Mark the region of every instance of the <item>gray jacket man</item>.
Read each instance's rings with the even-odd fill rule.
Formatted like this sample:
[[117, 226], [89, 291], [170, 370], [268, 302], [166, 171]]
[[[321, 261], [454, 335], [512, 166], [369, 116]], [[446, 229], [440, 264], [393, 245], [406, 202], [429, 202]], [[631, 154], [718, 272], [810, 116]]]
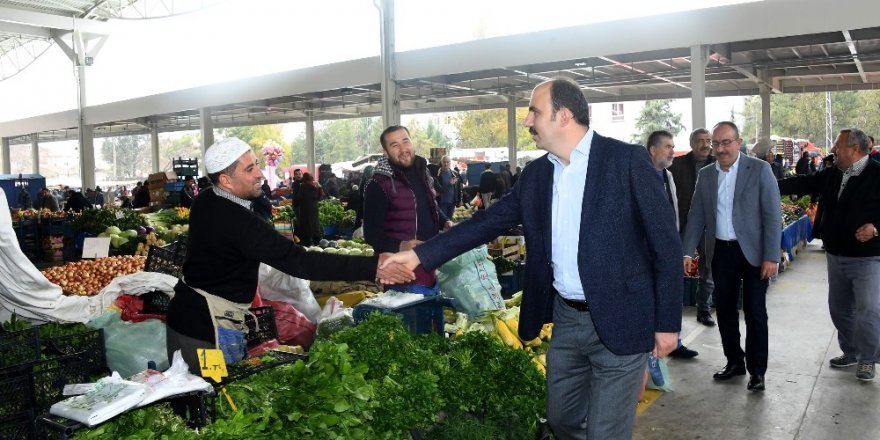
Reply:
[[[781, 225], [780, 197], [775, 177], [767, 163], [740, 153], [741, 139], [736, 125], [729, 121], [717, 124], [712, 135], [712, 145], [716, 153], [717, 162], [700, 170], [683, 240], [686, 266], [690, 264], [690, 259], [704, 233], [706, 238], [706, 257], [710, 263], [714, 280], [718, 322], [727, 363], [725, 368], [714, 375], [715, 380], [724, 380], [750, 372], [749, 390], [761, 392], [764, 388], [764, 376], [767, 366], [768, 337], [766, 303], [766, 293], [770, 276], [775, 274], [780, 257]], [[741, 281], [742, 279], [743, 301], [747, 332], [745, 351], [741, 348], [737, 306]]]

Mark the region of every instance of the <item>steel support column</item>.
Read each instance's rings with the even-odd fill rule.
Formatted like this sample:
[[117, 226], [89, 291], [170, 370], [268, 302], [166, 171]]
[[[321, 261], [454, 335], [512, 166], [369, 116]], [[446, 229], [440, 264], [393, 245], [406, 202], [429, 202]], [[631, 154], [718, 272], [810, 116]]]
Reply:
[[[152, 167], [152, 172], [155, 173], [160, 172], [159, 142], [158, 131], [158, 127], [154, 124], [151, 128], [151, 145]], [[200, 159], [200, 163], [205, 161], [201, 160]]]
[[709, 46], [705, 45], [696, 45], [690, 47], [691, 57], [691, 88], [692, 110], [692, 129], [702, 128], [706, 127], [706, 115], [705, 111], [706, 105], [705, 100], [706, 96], [705, 77], [706, 65], [708, 61]]
[[93, 126], [89, 125], [81, 125], [79, 131], [80, 153], [80, 167], [82, 171], [81, 178], [83, 191], [87, 188], [94, 188], [96, 184], [95, 177], [95, 156], [94, 145]]
[[32, 166], [32, 170], [33, 174], [40, 174], [39, 148], [38, 141], [38, 134], [35, 133], [31, 135], [31, 146]]
[[11, 153], [9, 139], [5, 137], [0, 139], [0, 156], [2, 156], [2, 174], [11, 174]]
[[400, 111], [399, 92], [396, 81], [395, 27], [395, 13], [394, 0], [374, 0], [374, 3], [379, 10], [380, 16], [380, 40], [381, 44], [380, 59], [382, 66], [381, 88], [382, 94], [382, 110], [383, 122], [385, 126], [400, 125]]
[[214, 144], [214, 125], [211, 116], [211, 112], [209, 108], [200, 108], [200, 125], [202, 144], [202, 159], [200, 162], [200, 174], [207, 175], [205, 168], [205, 162], [204, 158], [207, 150], [210, 146]]
[[312, 111], [306, 111], [306, 118], [305, 143], [307, 154], [307, 165], [309, 172], [311, 172], [317, 183], [319, 177], [317, 173], [316, 160], [315, 144], [314, 121], [314, 117]]
[[515, 173], [517, 162], [517, 136], [516, 129], [517, 131], [516, 108], [516, 98], [509, 96], [507, 104], [507, 120], [508, 152], [509, 163], [511, 172]]
[[761, 111], [761, 121], [759, 141], [764, 141], [769, 142], [771, 131], [770, 110], [770, 88], [762, 84], [760, 87]]

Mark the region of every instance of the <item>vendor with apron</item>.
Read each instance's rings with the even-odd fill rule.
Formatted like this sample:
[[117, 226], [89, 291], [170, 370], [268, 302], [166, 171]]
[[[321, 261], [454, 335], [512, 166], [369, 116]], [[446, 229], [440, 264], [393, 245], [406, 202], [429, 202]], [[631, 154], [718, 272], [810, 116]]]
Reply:
[[187, 253], [182, 277], [175, 287], [175, 295], [169, 305], [167, 316], [167, 349], [170, 360], [175, 350], [180, 350], [192, 373], [199, 374], [199, 365], [196, 354], [197, 348], [216, 348], [218, 328], [242, 329], [245, 317], [257, 290], [259, 264], [264, 263], [290, 275], [309, 280], [337, 280], [344, 281], [375, 280], [387, 284], [397, 284], [414, 280], [414, 274], [401, 266], [377, 271], [378, 266], [389, 254], [373, 257], [351, 256], [310, 252], [281, 235], [269, 224], [254, 214], [250, 199], [260, 195], [263, 176], [250, 145], [236, 138], [228, 138], [212, 145], [205, 154], [205, 167], [214, 186], [201, 192], [193, 201], [190, 214]]

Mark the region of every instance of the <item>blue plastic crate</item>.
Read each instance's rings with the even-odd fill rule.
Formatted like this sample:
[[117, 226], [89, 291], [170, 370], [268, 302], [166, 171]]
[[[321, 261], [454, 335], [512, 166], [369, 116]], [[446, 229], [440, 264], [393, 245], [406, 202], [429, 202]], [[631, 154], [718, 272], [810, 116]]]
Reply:
[[444, 330], [444, 322], [443, 307], [454, 307], [453, 299], [435, 295], [395, 308], [385, 308], [361, 304], [355, 306], [353, 316], [356, 324], [366, 319], [368, 315], [374, 312], [399, 316], [410, 331], [415, 334], [436, 333], [442, 334]]
[[170, 193], [171, 192], [178, 192], [184, 188], [185, 181], [172, 181], [170, 182], [166, 182], [164, 186], [165, 191]]
[[519, 263], [512, 271], [497, 275], [501, 289], [501, 294], [504, 299], [508, 299], [517, 292], [523, 289], [524, 281], [524, 264]]

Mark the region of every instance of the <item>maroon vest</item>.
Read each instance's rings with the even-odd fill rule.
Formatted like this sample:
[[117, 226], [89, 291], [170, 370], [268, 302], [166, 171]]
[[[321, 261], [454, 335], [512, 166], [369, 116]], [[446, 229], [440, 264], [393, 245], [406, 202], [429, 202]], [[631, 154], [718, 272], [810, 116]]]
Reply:
[[[388, 208], [383, 230], [386, 235], [398, 240], [405, 241], [416, 239], [417, 225], [417, 219], [416, 197], [408, 181], [401, 172], [395, 170], [393, 176], [377, 173], [373, 174], [372, 180], [380, 186], [388, 200]], [[438, 209], [436, 205], [436, 195], [432, 187], [427, 181], [427, 173], [423, 171], [419, 175], [425, 175], [425, 182], [414, 182], [414, 184], [424, 184], [427, 192], [428, 198], [432, 204], [431, 211], [435, 230], [439, 231], [439, 222]], [[436, 282], [436, 276], [434, 271], [427, 272], [420, 264], [415, 271], [416, 279], [414, 283], [425, 286], [433, 286]]]

